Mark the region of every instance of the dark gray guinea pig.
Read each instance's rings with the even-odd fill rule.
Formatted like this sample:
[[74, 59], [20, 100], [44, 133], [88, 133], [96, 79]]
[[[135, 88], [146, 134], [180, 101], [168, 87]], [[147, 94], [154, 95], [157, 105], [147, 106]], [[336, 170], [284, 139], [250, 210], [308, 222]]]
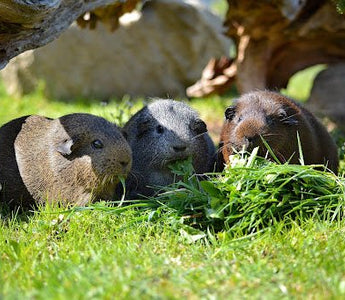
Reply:
[[158, 99], [145, 107], [138, 112], [128, 121], [123, 130], [127, 140], [132, 149], [133, 157], [133, 163], [132, 170], [127, 179], [126, 185], [129, 192], [127, 198], [134, 198], [140, 195], [147, 196], [154, 194], [153, 186], [164, 186], [173, 183], [174, 179], [174, 175], [169, 167], [171, 163], [191, 157], [194, 169], [197, 174], [213, 171], [216, 155], [215, 147], [210, 137], [207, 132], [207, 126], [193, 109], [186, 104], [178, 101], [162, 99]]

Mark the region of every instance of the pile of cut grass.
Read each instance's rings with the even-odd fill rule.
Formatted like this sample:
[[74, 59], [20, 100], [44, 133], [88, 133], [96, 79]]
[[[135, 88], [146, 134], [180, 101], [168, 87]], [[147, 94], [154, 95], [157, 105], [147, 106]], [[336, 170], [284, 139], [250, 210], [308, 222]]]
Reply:
[[178, 178], [177, 182], [167, 187], [162, 187], [158, 195], [144, 200], [131, 201], [120, 207], [115, 202], [112, 206], [101, 204], [96, 204], [86, 208], [75, 208], [75, 210], [102, 210], [119, 214], [129, 209], [139, 208], [137, 217], [133, 219], [134, 223], [144, 220], [159, 221], [163, 218], [170, 218], [170, 224], [190, 233], [189, 238], [194, 239], [221, 232], [232, 238], [245, 235], [255, 234], [283, 221], [287, 225], [291, 222], [302, 223], [311, 218], [323, 221], [331, 221], [338, 220], [343, 216], [345, 207], [345, 179], [325, 170], [319, 170], [320, 166], [312, 165], [307, 166], [303, 165], [281, 164], [269, 161], [257, 156], [257, 148], [249, 155], [240, 154], [232, 156], [229, 166], [221, 173], [207, 174], [207, 180], [201, 179], [193, 173], [191, 161], [180, 162], [171, 167]]
[[234, 167], [227, 168], [223, 175], [205, 182], [201, 182], [201, 186], [210, 197], [209, 206], [206, 216], [210, 219], [218, 219], [223, 221], [223, 226], [228, 232], [233, 233], [237, 232], [250, 233], [256, 232], [273, 224], [281, 221], [296, 220], [304, 220], [311, 217], [332, 221], [342, 216], [344, 209], [344, 195], [345, 181], [329, 172], [317, 170], [312, 166], [277, 164], [252, 156], [247, 159], [240, 159]]

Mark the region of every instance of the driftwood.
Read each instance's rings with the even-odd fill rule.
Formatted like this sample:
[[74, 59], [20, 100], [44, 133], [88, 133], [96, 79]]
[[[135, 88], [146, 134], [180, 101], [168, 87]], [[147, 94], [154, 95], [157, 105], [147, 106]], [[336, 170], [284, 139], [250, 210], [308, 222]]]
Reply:
[[220, 58], [212, 58], [208, 63], [202, 73], [201, 79], [199, 80], [193, 85], [187, 88], [186, 92], [187, 96], [192, 97], [199, 97], [208, 96], [214, 94], [222, 94], [226, 92], [231, 86], [234, 82], [237, 69], [233, 59], [224, 56]]
[[[79, 25], [94, 27], [97, 21], [101, 20], [108, 24], [113, 29], [115, 28], [119, 17], [124, 13], [132, 10], [140, 0], [56, 0], [0, 0], [0, 69], [4, 68], [10, 59], [27, 50], [39, 47], [48, 43], [54, 39], [74, 21], [79, 17]], [[91, 11], [87, 17], [84, 13]], [[102, 6], [106, 6], [103, 8], [98, 8]]]
[[[296, 72], [309, 66], [320, 63], [336, 63], [345, 61], [345, 17], [337, 12], [334, 1], [330, 0], [286, 0], [276, 1], [228, 0], [229, 8], [225, 19], [226, 34], [233, 39], [237, 50], [237, 54], [231, 65], [225, 64], [223, 59], [210, 62], [201, 80], [196, 88], [191, 88], [191, 92], [196, 91], [200, 95], [215, 92], [223, 92], [234, 80], [239, 91], [244, 92], [259, 88], [266, 88], [277, 89], [285, 87], [290, 77]], [[6, 66], [10, 59], [27, 50], [42, 46], [53, 40], [76, 19], [80, 26], [93, 28], [99, 20], [106, 23], [113, 30], [118, 26], [118, 18], [124, 13], [132, 10], [140, 0], [0, 0], [0, 69]]]
[[[225, 84], [229, 85], [229, 82], [236, 82], [237, 89], [242, 93], [256, 89], [279, 89], [286, 86], [291, 76], [298, 71], [310, 66], [321, 63], [336, 63], [345, 61], [345, 17], [337, 11], [336, 6], [332, 0], [308, 0], [294, 1], [290, 0], [272, 1], [237, 0], [228, 0], [228, 9], [225, 22], [226, 34], [233, 39], [237, 52], [234, 62], [231, 66], [225, 66], [222, 71], [217, 70]], [[199, 91], [198, 96], [202, 95], [201, 90], [208, 90], [203, 94], [220, 93], [224, 90], [219, 84], [215, 85], [204, 76], [190, 91]], [[212, 73], [211, 64], [206, 67], [205, 74]], [[189, 97], [197, 95], [190, 92]], [[230, 68], [236, 72], [229, 72]], [[216, 82], [215, 78], [211, 79]]]

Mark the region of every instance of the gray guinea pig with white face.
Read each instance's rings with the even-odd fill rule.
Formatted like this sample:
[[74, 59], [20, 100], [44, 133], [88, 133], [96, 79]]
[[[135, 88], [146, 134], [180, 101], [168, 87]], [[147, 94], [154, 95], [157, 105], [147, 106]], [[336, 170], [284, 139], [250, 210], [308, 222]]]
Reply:
[[173, 183], [174, 179], [174, 175], [169, 167], [171, 163], [191, 157], [194, 169], [197, 174], [213, 171], [216, 154], [215, 146], [207, 132], [207, 127], [205, 123], [193, 109], [186, 104], [181, 102], [167, 99], [158, 99], [145, 107], [135, 114], [126, 124], [123, 129], [123, 133], [132, 149], [133, 159], [132, 169], [127, 179], [126, 185], [129, 192], [127, 198], [134, 198], [140, 195], [147, 196], [154, 194], [153, 186], [164, 186]]
[[2, 186], [1, 200], [13, 206], [29, 207], [41, 203], [58, 201], [67, 204], [84, 205], [91, 201], [98, 199], [111, 200], [120, 176], [126, 177], [131, 167], [131, 149], [117, 126], [103, 118], [88, 114], [76, 113], [63, 116], [57, 119], [51, 119], [36, 115], [27, 116], [13, 120], [4, 125], [0, 129], [0, 182]]

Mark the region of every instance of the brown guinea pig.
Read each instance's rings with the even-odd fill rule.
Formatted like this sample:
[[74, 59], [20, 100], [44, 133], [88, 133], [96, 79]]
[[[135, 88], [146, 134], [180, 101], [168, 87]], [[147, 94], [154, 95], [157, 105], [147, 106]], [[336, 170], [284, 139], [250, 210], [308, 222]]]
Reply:
[[297, 132], [300, 138], [303, 156], [305, 164], [324, 164], [335, 173], [337, 173], [339, 162], [337, 149], [336, 145], [327, 131], [321, 123], [307, 110], [292, 100], [278, 93], [269, 91], [256, 91], [242, 95], [237, 101], [235, 105], [227, 108], [225, 112], [225, 121], [221, 133], [218, 158], [218, 169], [222, 170], [225, 163], [229, 163], [229, 156], [236, 151], [246, 150], [250, 152], [254, 148], [259, 146], [259, 155], [264, 157], [268, 153], [262, 139], [266, 141], [278, 159], [283, 163], [287, 161], [294, 164], [299, 164], [299, 147], [297, 137]]
[[67, 204], [84, 205], [95, 199], [111, 200], [120, 176], [126, 177], [131, 167], [131, 149], [116, 125], [100, 117], [88, 114], [76, 113], [63, 116], [57, 119], [51, 119], [35, 115], [27, 116], [10, 121], [0, 128], [0, 181], [2, 188], [0, 195], [2, 201], [12, 206], [30, 207], [38, 203], [57, 201]]

